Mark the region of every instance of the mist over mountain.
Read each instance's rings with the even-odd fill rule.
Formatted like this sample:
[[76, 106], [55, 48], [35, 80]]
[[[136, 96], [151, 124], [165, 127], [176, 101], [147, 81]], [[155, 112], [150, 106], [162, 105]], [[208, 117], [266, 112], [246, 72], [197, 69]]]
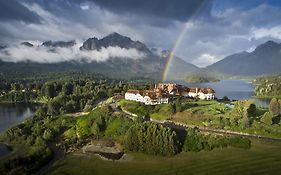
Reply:
[[281, 71], [281, 44], [273, 41], [268, 41], [258, 46], [257, 46], [255, 50], [251, 52], [242, 52], [238, 53], [228, 56], [221, 60], [207, 67], [206, 69], [215, 71], [231, 75], [246, 76], [253, 76], [270, 74], [277, 73]]
[[1, 58], [0, 67], [1, 73], [8, 74], [12, 69], [15, 73], [22, 74], [28, 74], [41, 73], [56, 72], [77, 71], [99, 73], [116, 78], [129, 78], [135, 76], [144, 76], [157, 78], [161, 77], [162, 71], [165, 65], [165, 60], [157, 55], [155, 55], [141, 42], [132, 40], [128, 37], [115, 33], [113, 33], [101, 39], [94, 38], [90, 38], [80, 45], [74, 41], [47, 41], [35, 47], [31, 42], [22, 42], [19, 46], [4, 47], [0, 53]]
[[72, 47], [76, 44], [75, 40], [71, 40], [73, 41], [60, 41], [54, 42], [50, 41], [46, 41], [42, 43], [42, 46], [51, 47]]
[[[146, 77], [156, 79], [161, 79], [170, 55], [170, 51], [163, 51], [162, 54], [153, 53], [145, 44], [139, 41], [134, 41], [130, 38], [117, 33], [113, 33], [100, 39], [95, 37], [87, 39], [87, 40], [80, 44], [73, 40], [71, 41], [46, 41], [36, 46], [29, 42], [22, 42], [19, 46], [3, 48], [3, 49], [0, 53], [1, 62], [0, 63], [1, 73], [8, 73], [12, 70], [19, 74], [28, 74], [54, 72], [61, 72], [72, 71], [100, 73], [110, 77], [126, 79], [132, 77]], [[183, 79], [188, 72], [191, 72], [199, 69], [198, 67], [186, 62], [182, 59], [175, 56], [171, 61], [167, 79]]]
[[143, 58], [152, 53], [147, 49], [145, 45], [137, 41], [134, 41], [129, 38], [116, 33], [114, 33], [99, 40], [96, 38], [92, 39], [92, 37], [83, 43], [78, 43], [74, 40], [70, 41], [46, 41], [36, 46], [29, 42], [23, 42], [18, 45], [14, 45], [1, 49], [0, 56], [1, 60], [9, 62], [19, 62], [26, 61], [42, 63], [56, 63], [68, 61], [82, 61], [90, 62], [94, 61], [99, 62], [114, 58], [134, 59], [138, 59]]
[[152, 54], [150, 50], [146, 47], [146, 45], [138, 41], [135, 41], [131, 40], [131, 38], [121, 35], [115, 32], [101, 39], [95, 38], [90, 38], [84, 42], [83, 41], [83, 45], [80, 48], [80, 50], [88, 50], [86, 51], [93, 50], [99, 50], [102, 48], [115, 47], [119, 47], [123, 49], [129, 49], [133, 48], [139, 51], [150, 55], [151, 54]]
[[21, 45], [29, 47], [33, 47], [34, 45], [29, 42], [22, 42]]
[[51, 72], [79, 71], [86, 72], [100, 73], [110, 77], [116, 78], [147, 77], [157, 79], [161, 79], [165, 70], [167, 74], [166, 80], [183, 80], [189, 75], [206, 75], [221, 78], [226, 75], [233, 76], [252, 76], [268, 74], [280, 72], [281, 58], [281, 44], [271, 41], [269, 41], [259, 46], [252, 52], [243, 52], [231, 55], [205, 68], [200, 68], [192, 64], [187, 62], [175, 55], [174, 54], [169, 62], [172, 53], [168, 50], [163, 50], [160, 54], [154, 49], [150, 49], [143, 43], [139, 41], [135, 41], [128, 37], [115, 33], [113, 33], [100, 39], [95, 37], [87, 39], [82, 44], [74, 40], [68, 41], [46, 41], [41, 44], [37, 45], [30, 42], [23, 42], [16, 46], [2, 46], [0, 52], [0, 63], [1, 73], [7, 74], [12, 70], [17, 73], [22, 74], [44, 73]]

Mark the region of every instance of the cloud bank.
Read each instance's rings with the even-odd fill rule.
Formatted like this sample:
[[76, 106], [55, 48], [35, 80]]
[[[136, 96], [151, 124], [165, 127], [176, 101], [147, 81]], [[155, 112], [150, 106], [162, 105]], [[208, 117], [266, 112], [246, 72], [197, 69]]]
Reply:
[[189, 62], [201, 67], [215, 62], [231, 54], [254, 48], [258, 45], [272, 39], [277, 42], [281, 42], [281, 2], [277, 1], [255, 0], [248, 1], [238, 0], [177, 0], [173, 1], [169, 0], [149, 0], [145, 1], [137, 0], [132, 3], [131, 0], [67, 0], [61, 1], [39, 0], [20, 0], [0, 1], [0, 45], [10, 45], [10, 43], [18, 43], [22, 41], [33, 40], [38, 40], [42, 41], [51, 40], [71, 40], [76, 39], [85, 40], [91, 37], [96, 37], [100, 38], [114, 32], [116, 32], [142, 42], [151, 48], [158, 48], [161, 50], [171, 50], [175, 44], [184, 26], [188, 26], [185, 34], [175, 53], [178, 56]]
[[3, 49], [0, 52], [0, 58], [4, 61], [12, 62], [29, 61], [40, 63], [55, 63], [67, 61], [80, 61], [93, 62], [91, 61], [101, 62], [106, 61], [111, 58], [137, 59], [145, 57], [145, 54], [134, 49], [128, 49], [117, 47], [113, 47], [101, 48], [98, 52], [97, 50], [89, 51], [80, 51], [78, 45], [68, 48], [50, 48], [42, 46], [34, 47], [27, 47], [22, 45], [18, 45]]

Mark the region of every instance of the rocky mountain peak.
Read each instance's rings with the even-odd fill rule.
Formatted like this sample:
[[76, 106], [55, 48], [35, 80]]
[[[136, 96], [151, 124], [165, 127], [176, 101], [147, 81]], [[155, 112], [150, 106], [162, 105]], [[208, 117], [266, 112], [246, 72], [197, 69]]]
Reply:
[[94, 37], [95, 38], [90, 38], [86, 40], [80, 48], [80, 50], [99, 50], [101, 48], [98, 42], [99, 42], [98, 38]]
[[114, 32], [108, 35], [101, 39], [115, 40], [130, 40], [132, 39], [126, 36], [124, 36], [116, 32]]
[[281, 44], [278, 43], [270, 40], [256, 47], [256, 50], [255, 48], [254, 53], [259, 54], [266, 54], [270, 53], [275, 52], [281, 49]]
[[22, 42], [21, 45], [28, 47], [33, 47], [34, 45], [29, 42]]
[[134, 41], [130, 38], [126, 36], [124, 36], [118, 33], [114, 32], [114, 33], [108, 35], [101, 39], [94, 38], [90, 38], [86, 40], [80, 48], [80, 50], [99, 50], [104, 47], [104, 48], [111, 47], [118, 47], [128, 49], [136, 49], [147, 54], [152, 54], [150, 50], [146, 47], [146, 45], [138, 41]]
[[42, 43], [42, 46], [49, 47], [71, 47], [75, 45], [76, 43], [76, 41], [74, 40], [70, 40], [72, 41], [59, 41], [55, 42], [51, 41], [46, 41]]

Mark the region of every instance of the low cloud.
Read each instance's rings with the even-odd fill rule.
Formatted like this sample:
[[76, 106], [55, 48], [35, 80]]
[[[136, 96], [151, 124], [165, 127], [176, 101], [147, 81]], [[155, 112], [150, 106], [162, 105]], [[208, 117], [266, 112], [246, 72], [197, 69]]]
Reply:
[[90, 62], [95, 61], [99, 62], [106, 61], [111, 58], [137, 59], [145, 57], [145, 54], [135, 49], [128, 49], [117, 47], [113, 47], [101, 48], [98, 52], [97, 50], [89, 51], [83, 51], [79, 50], [79, 44], [69, 48], [50, 48], [42, 46], [34, 47], [28, 47], [20, 45], [21, 46], [15, 46], [11, 47], [1, 50], [0, 54], [0, 58], [4, 61], [13, 62], [30, 61], [40, 63], [56, 63], [66, 61], [85, 61]]
[[194, 60], [193, 64], [194, 64], [200, 67], [204, 67], [208, 65], [212, 64], [218, 61], [218, 60], [215, 56], [208, 54], [205, 54], [207, 53], [201, 55], [195, 60]]
[[253, 38], [258, 39], [267, 37], [272, 38], [274, 38], [281, 39], [281, 25], [277, 25], [279, 26], [275, 26], [271, 28], [262, 28], [253, 30]]

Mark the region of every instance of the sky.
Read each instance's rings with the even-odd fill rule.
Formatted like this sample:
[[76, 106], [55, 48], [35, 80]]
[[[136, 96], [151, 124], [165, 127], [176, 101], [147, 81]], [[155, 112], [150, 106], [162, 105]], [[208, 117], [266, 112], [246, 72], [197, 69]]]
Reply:
[[[116, 32], [140, 41], [144, 43], [150, 48], [157, 48], [159, 51], [168, 49], [173, 50], [175, 54], [187, 61], [201, 67], [209, 65], [229, 55], [243, 51], [253, 51], [256, 46], [270, 40], [281, 42], [281, 1], [277, 0], [175, 0], [56, 0], [0, 0], [0, 45], [13, 45], [25, 41], [39, 44], [45, 41], [50, 40], [57, 41], [61, 40], [65, 41], [74, 40], [79, 44], [89, 38], [94, 37], [101, 38], [111, 33]], [[122, 54], [129, 56], [132, 54], [139, 55], [133, 51], [126, 51], [122, 50]], [[106, 50], [107, 56], [115, 52], [116, 48], [111, 48], [111, 52]], [[53, 62], [47, 57], [43, 59], [48, 62]], [[30, 51], [23, 51], [27, 54]], [[17, 60], [23, 58], [19, 56]], [[68, 55], [72, 53], [67, 52]]]

